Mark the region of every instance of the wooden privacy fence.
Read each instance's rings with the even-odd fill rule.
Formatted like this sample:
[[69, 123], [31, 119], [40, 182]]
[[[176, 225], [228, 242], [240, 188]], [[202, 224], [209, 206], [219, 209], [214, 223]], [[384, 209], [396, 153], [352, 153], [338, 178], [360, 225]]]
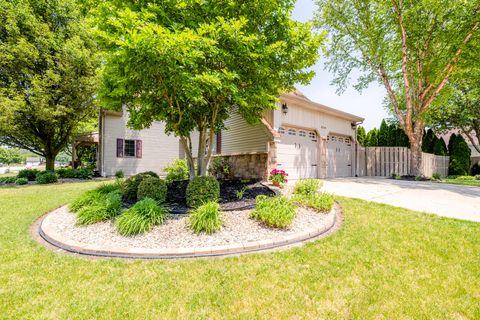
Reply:
[[[398, 175], [409, 175], [411, 171], [410, 160], [410, 155], [411, 151], [405, 147], [358, 147], [358, 167], [357, 174], [360, 176], [390, 176], [394, 173]], [[438, 173], [442, 176], [448, 176], [448, 170], [449, 156], [437, 156], [432, 154], [422, 153], [423, 175], [431, 177], [434, 173]]]

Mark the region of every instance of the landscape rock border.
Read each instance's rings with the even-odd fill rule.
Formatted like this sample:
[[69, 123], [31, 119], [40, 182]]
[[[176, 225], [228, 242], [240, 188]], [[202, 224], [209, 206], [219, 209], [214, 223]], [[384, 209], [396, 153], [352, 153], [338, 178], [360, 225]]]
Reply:
[[322, 227], [308, 229], [304, 231], [276, 239], [255, 241], [256, 242], [239, 243], [220, 246], [208, 247], [172, 248], [159, 248], [155, 249], [143, 248], [118, 248], [112, 247], [104, 248], [89, 244], [83, 244], [63, 237], [55, 233], [48, 225], [43, 223], [49, 214], [42, 216], [36, 223], [37, 227], [33, 229], [36, 240], [44, 241], [48, 243], [50, 248], [54, 247], [58, 251], [93, 257], [135, 259], [175, 259], [190, 258], [215, 257], [267, 251], [298, 245], [318, 238], [336, 228], [340, 221], [338, 217], [341, 212], [341, 207], [336, 203], [330, 212], [326, 216], [325, 223]]

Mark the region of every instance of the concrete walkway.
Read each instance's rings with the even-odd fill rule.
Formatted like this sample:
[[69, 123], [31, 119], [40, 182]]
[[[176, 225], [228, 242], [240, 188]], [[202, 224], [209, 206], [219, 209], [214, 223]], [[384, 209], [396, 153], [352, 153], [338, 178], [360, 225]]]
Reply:
[[460, 219], [480, 222], [480, 187], [452, 185], [440, 183], [428, 182], [404, 181], [382, 178], [342, 178], [326, 180], [324, 186], [324, 190], [338, 195], [366, 200], [405, 208], [418, 211], [436, 214], [441, 216]]

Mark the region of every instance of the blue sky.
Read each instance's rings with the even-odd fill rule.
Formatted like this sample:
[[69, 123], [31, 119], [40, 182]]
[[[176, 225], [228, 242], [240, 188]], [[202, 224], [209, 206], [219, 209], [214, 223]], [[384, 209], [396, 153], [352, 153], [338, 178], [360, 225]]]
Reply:
[[[374, 127], [378, 128], [382, 119], [389, 117], [382, 104], [384, 98], [386, 94], [385, 89], [376, 83], [372, 83], [369, 88], [365, 89], [360, 93], [351, 87], [342, 94], [340, 96], [336, 94], [336, 87], [329, 85], [334, 76], [324, 69], [324, 63], [322, 59], [313, 67], [317, 75], [308, 86], [300, 85], [296, 87], [312, 100], [322, 104], [342, 110], [365, 118], [364, 127], [369, 130]], [[293, 15], [294, 19], [300, 21], [307, 21], [312, 19], [316, 6], [313, 0], [297, 0], [296, 6]]]

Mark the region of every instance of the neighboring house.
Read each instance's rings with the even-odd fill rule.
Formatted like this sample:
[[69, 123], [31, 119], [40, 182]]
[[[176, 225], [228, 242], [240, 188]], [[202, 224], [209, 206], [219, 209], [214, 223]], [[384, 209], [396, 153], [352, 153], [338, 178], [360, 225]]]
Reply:
[[44, 159], [40, 157], [27, 157], [26, 162], [26, 167], [29, 168], [39, 166], [44, 163]]
[[[287, 171], [290, 179], [309, 178], [343, 177], [356, 175], [355, 133], [357, 125], [365, 119], [311, 101], [299, 92], [281, 95], [277, 110], [265, 112], [261, 124], [249, 126], [238, 114], [232, 115], [225, 123], [226, 128], [215, 137], [214, 148], [215, 157], [227, 157], [232, 166], [234, 175], [239, 178], [266, 178], [270, 169], [277, 168]], [[103, 110], [100, 115], [98, 142], [98, 169], [102, 176], [113, 176], [117, 170], [122, 170], [127, 176], [149, 170], [161, 173], [165, 166], [176, 159], [186, 157], [178, 138], [164, 134], [165, 124], [156, 121], [150, 128], [138, 131], [127, 128], [128, 116], [127, 112], [115, 112]]]

